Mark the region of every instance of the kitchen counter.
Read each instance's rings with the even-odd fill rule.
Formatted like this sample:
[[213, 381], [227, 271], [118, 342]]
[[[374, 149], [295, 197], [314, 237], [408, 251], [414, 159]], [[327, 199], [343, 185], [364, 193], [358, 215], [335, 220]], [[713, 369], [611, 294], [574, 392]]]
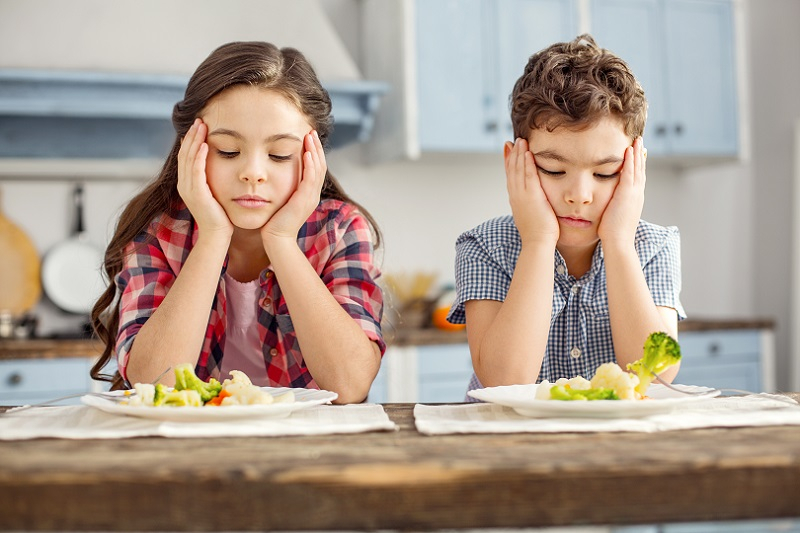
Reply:
[[103, 350], [103, 344], [98, 339], [0, 339], [0, 360], [23, 359], [45, 359], [68, 358], [77, 358], [81, 357], [94, 359], [100, 356]]
[[505, 528], [779, 518], [800, 516], [800, 426], [721, 428], [645, 433], [422, 435], [415, 430], [411, 404], [386, 404], [386, 412], [399, 427], [399, 431], [341, 435], [263, 438], [222, 437], [213, 439], [137, 438], [118, 440], [44, 439], [0, 442], [0, 530], [112, 531], [377, 530], [419, 531], [461, 528]]
[[[466, 331], [445, 331], [434, 328], [406, 328], [400, 327], [395, 330], [386, 328], [385, 333], [387, 344], [397, 346], [434, 345], [467, 343]], [[745, 329], [764, 329], [773, 330], [775, 326], [775, 320], [756, 318], [754, 319], [689, 319], [679, 322], [679, 332]]]
[[[0, 360], [17, 359], [45, 359], [65, 357], [80, 357], [97, 358], [102, 352], [103, 347], [99, 341], [94, 339], [0, 339]], [[467, 342], [466, 331], [445, 331], [434, 328], [392, 328], [387, 327], [384, 332], [388, 346], [405, 346], [463, 344]], [[698, 331], [744, 329], [764, 329], [773, 330], [775, 326], [774, 320], [764, 319], [689, 319], [679, 323], [679, 331]]]

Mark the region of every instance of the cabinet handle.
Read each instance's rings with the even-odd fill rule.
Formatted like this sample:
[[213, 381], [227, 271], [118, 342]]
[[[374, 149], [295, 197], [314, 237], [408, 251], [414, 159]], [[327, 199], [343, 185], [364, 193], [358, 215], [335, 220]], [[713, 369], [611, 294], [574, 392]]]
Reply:
[[665, 125], [660, 125], [655, 128], [655, 134], [657, 137], [661, 137], [665, 136], [667, 132], [667, 129]]
[[674, 128], [674, 131], [676, 135], [682, 135], [683, 133], [683, 126], [680, 124], [676, 124]]
[[485, 128], [486, 132], [496, 132], [498, 128], [498, 124], [494, 121], [491, 121], [486, 123]]
[[23, 379], [22, 375], [18, 373], [11, 373], [7, 378], [7, 384], [11, 386], [16, 386], [22, 383]]
[[708, 351], [710, 355], [715, 357], [720, 355], [720, 349], [719, 344], [715, 343], [713, 343], [709, 345]]

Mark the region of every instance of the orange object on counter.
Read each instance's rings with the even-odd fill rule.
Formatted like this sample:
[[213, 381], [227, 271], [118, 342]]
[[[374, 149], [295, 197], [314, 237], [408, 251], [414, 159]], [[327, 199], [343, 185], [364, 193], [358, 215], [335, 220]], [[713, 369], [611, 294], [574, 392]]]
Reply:
[[431, 321], [436, 328], [447, 331], [458, 331], [462, 330], [466, 327], [465, 324], [454, 324], [447, 321], [446, 318], [450, 310], [450, 307], [437, 307], [432, 313]]

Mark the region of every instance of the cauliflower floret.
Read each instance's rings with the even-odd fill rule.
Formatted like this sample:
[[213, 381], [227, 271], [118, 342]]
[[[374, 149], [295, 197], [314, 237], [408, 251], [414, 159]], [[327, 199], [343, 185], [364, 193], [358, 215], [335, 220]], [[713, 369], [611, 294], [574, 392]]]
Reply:
[[641, 397], [634, 389], [639, 383], [639, 378], [635, 375], [624, 371], [620, 366], [611, 362], [600, 365], [590, 382], [591, 388], [604, 388], [613, 389], [619, 398], [633, 400]]
[[550, 394], [550, 389], [555, 385], [547, 380], [542, 380], [542, 382], [537, 386], [534, 398], [538, 400], [547, 400], [551, 399]]
[[147, 383], [136, 383], [134, 386], [134, 394], [132, 394], [128, 402], [128, 405], [135, 406], [154, 406], [155, 387], [153, 384]]
[[243, 405], [266, 404], [273, 403], [273, 397], [258, 387], [253, 385], [251, 381], [245, 373], [237, 370], [233, 370], [229, 372], [233, 378], [224, 380], [222, 389], [228, 393], [221, 403], [222, 406], [235, 405]]
[[576, 390], [587, 390], [592, 388], [591, 382], [580, 375], [572, 378], [567, 381], [567, 387]]

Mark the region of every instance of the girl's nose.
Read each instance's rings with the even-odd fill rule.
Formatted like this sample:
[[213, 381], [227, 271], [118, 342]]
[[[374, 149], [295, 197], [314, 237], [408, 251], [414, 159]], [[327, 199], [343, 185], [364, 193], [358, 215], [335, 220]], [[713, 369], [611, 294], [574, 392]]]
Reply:
[[245, 182], [252, 183], [264, 183], [267, 179], [267, 173], [265, 165], [257, 161], [251, 161], [241, 170], [240, 179]]

